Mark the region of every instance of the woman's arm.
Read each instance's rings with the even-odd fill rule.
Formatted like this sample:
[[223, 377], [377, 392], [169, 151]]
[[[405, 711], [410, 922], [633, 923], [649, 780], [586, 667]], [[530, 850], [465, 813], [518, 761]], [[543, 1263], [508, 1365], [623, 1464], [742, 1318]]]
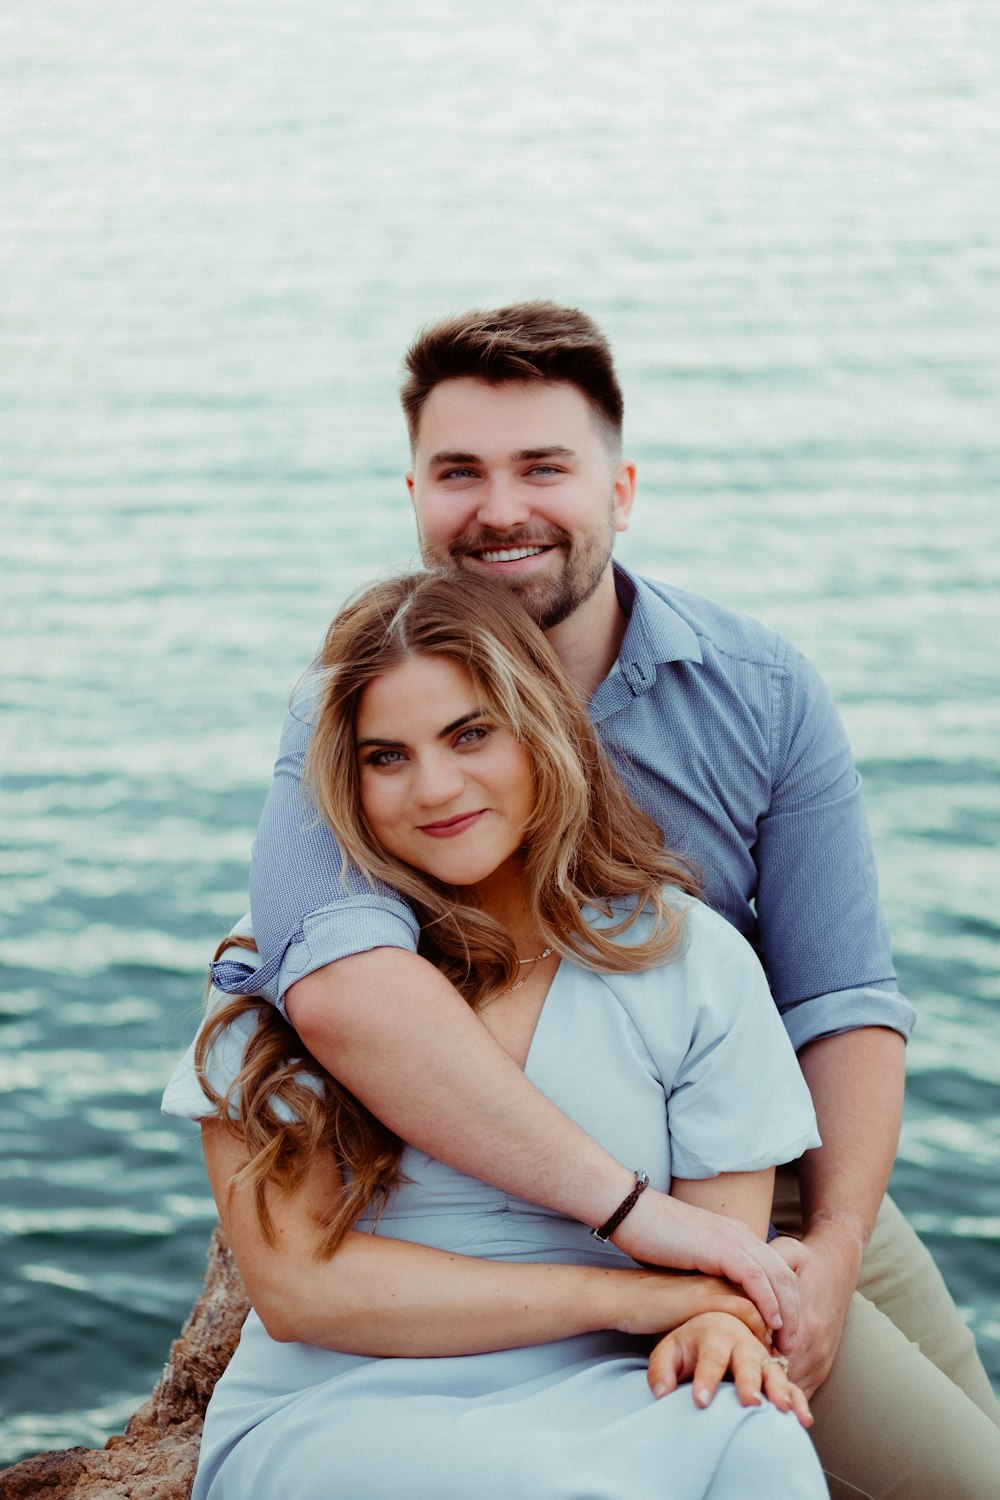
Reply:
[[331, 1259], [316, 1259], [317, 1220], [340, 1186], [332, 1156], [313, 1163], [302, 1186], [292, 1195], [269, 1190], [269, 1206], [276, 1229], [274, 1245], [268, 1245], [259, 1228], [252, 1192], [241, 1188], [230, 1194], [231, 1179], [247, 1159], [243, 1144], [231, 1128], [222, 1121], [207, 1121], [202, 1128], [206, 1162], [221, 1219], [252, 1302], [267, 1331], [278, 1341], [295, 1341], [371, 1356], [424, 1357], [471, 1354], [544, 1342], [611, 1327], [635, 1334], [657, 1334], [705, 1311], [727, 1312], [760, 1335], [764, 1325], [753, 1305], [720, 1279], [654, 1271], [488, 1261], [362, 1232], [351, 1232]]
[[773, 1196], [775, 1170], [771, 1168], [752, 1172], [731, 1172], [704, 1179], [673, 1179], [670, 1196], [690, 1205], [741, 1221], [764, 1240], [767, 1233]]

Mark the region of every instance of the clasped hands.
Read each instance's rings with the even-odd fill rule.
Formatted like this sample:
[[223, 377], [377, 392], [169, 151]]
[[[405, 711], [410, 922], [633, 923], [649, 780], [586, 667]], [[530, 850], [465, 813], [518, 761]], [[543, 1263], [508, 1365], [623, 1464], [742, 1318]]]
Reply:
[[[671, 1279], [693, 1309], [658, 1341], [650, 1354], [647, 1379], [654, 1396], [660, 1399], [690, 1381], [694, 1403], [703, 1408], [709, 1405], [722, 1381], [730, 1376], [743, 1406], [760, 1405], [765, 1398], [782, 1411], [792, 1411], [803, 1427], [811, 1427], [813, 1420], [805, 1392], [789, 1377], [787, 1360], [773, 1350], [770, 1331], [754, 1304], [721, 1278], [695, 1273], [660, 1272], [649, 1270], [637, 1275]], [[641, 1317], [629, 1319], [623, 1331], [639, 1333], [657, 1331], [643, 1325], [650, 1319]]]

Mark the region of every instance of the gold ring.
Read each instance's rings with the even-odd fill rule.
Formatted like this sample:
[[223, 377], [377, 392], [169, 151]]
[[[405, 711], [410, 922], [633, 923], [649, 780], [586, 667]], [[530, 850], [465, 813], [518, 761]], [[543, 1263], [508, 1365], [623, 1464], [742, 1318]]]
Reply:
[[762, 1371], [770, 1364], [775, 1364], [779, 1365], [787, 1376], [789, 1372], [789, 1360], [784, 1356], [772, 1354], [762, 1361], [761, 1367]]

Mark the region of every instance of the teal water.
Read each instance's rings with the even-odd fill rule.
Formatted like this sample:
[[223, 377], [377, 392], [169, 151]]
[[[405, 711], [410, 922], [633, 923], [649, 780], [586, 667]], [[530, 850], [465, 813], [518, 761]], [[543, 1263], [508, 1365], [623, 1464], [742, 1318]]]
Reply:
[[662, 3], [510, 0], [500, 15], [448, 1], [176, 3], [153, 10], [121, 0], [8, 0], [0, 17], [0, 497], [2, 532], [0, 758], [0, 1463], [49, 1446], [102, 1441], [148, 1392], [199, 1285], [212, 1210], [192, 1132], [158, 1116], [158, 1095], [195, 1020], [208, 950], [246, 903], [246, 863], [287, 694], [347, 590], [414, 555], [396, 390], [400, 354], [421, 321], [463, 307], [540, 294], [584, 305], [604, 324], [618, 353], [641, 496], [620, 556], [647, 571], [759, 614], [807, 648], [834, 686], [862, 765], [901, 980], [920, 1009], [895, 1194], [930, 1244], [1000, 1386], [1000, 989], [997, 593], [1000, 551], [1000, 13], [985, 0]]

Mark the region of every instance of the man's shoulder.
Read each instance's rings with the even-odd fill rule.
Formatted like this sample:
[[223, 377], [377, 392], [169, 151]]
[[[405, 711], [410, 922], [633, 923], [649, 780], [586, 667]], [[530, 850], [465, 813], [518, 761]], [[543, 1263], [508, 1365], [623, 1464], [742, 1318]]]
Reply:
[[653, 630], [669, 615], [682, 621], [698, 638], [704, 654], [705, 647], [731, 657], [772, 667], [799, 655], [790, 641], [780, 632], [753, 616], [682, 588], [640, 575], [632, 575], [637, 586], [636, 601]]

